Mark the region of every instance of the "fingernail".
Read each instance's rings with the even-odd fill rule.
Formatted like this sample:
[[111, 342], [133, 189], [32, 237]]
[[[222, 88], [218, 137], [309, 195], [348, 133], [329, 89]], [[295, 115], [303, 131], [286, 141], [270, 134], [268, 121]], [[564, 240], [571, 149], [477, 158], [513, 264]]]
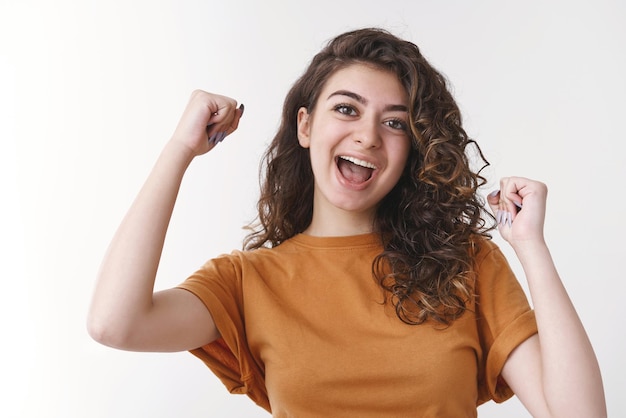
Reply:
[[216, 139], [216, 144], [222, 142], [226, 136], [227, 133], [224, 131], [219, 133]]
[[214, 134], [210, 136], [208, 140], [209, 144], [214, 144], [217, 136], [218, 134], [219, 133], [214, 133]]
[[507, 212], [507, 222], [509, 227], [513, 226], [512, 225], [512, 214], [509, 212]]
[[489, 197], [496, 197], [500, 192], [500, 190], [496, 190], [492, 191], [489, 195]]
[[242, 116], [244, 112], [245, 107], [243, 103], [241, 103], [239, 107], [240, 112], [241, 110], [241, 115], [239, 116]]
[[502, 212], [501, 210], [497, 210], [496, 213], [496, 223], [499, 224], [501, 223], [502, 217]]
[[513, 200], [512, 201], [520, 210], [522, 207], [522, 203], [519, 203]]

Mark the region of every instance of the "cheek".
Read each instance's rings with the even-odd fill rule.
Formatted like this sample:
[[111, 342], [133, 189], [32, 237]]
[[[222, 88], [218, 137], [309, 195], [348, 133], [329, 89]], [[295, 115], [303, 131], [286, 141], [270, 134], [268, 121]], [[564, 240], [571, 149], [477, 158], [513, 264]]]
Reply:
[[309, 149], [309, 157], [313, 174], [317, 178], [321, 176], [324, 176], [327, 171], [329, 166], [335, 162], [330, 159], [330, 154], [326, 145], [318, 141], [312, 140]]
[[403, 171], [407, 163], [410, 152], [410, 144], [408, 140], [404, 142], [400, 143], [394, 145], [393, 149], [390, 150], [390, 155], [392, 155], [394, 167], [395, 167], [394, 171], [398, 172], [399, 176]]

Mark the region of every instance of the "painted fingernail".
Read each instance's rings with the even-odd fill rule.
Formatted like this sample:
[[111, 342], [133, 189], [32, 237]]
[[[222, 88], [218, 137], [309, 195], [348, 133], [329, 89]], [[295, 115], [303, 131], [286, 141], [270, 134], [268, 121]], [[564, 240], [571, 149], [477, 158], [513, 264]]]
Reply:
[[507, 222], [509, 227], [513, 226], [512, 225], [512, 214], [509, 212], [507, 212]]
[[217, 132], [214, 136], [214, 143], [217, 144], [221, 142], [224, 138], [225, 136], [225, 132], [221, 131], [223, 132]]
[[208, 140], [209, 144], [214, 144], [217, 136], [218, 134], [219, 133], [215, 133], [209, 137]]
[[496, 213], [496, 223], [499, 224], [501, 223], [502, 217], [502, 212], [501, 210], [497, 210]]
[[489, 197], [496, 197], [500, 192], [500, 190], [496, 190], [492, 191], [489, 195]]
[[513, 200], [512, 202], [520, 209], [522, 209], [522, 203], [516, 202], [518, 201]]
[[245, 108], [244, 104], [242, 102], [239, 107], [239, 109], [241, 112], [240, 118], [243, 115]]

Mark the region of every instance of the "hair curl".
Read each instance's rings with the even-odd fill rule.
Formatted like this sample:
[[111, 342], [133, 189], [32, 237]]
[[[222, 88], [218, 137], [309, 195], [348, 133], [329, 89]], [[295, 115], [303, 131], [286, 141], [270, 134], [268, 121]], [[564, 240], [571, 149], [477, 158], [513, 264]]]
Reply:
[[[393, 72], [409, 94], [409, 120], [412, 145], [404, 172], [397, 184], [378, 206], [373, 227], [381, 235], [384, 251], [375, 258], [372, 268], [374, 277], [387, 292], [399, 318], [409, 324], [420, 324], [429, 319], [446, 324], [462, 315], [472, 295], [473, 284], [472, 261], [479, 241], [476, 237], [489, 235], [483, 217], [484, 202], [477, 192], [487, 181], [480, 173], [488, 164], [478, 146], [463, 130], [460, 111], [448, 89], [446, 78], [431, 66], [415, 44], [401, 39], [382, 29], [368, 28], [344, 33], [331, 40], [313, 59], [304, 73], [294, 84], [285, 99], [279, 130], [264, 155], [261, 170], [265, 169], [258, 206], [258, 222], [244, 241], [244, 249], [276, 246], [306, 229], [312, 220], [314, 182], [308, 149], [302, 148], [297, 141], [297, 112], [302, 106], [312, 111], [327, 80], [337, 71], [353, 64], [362, 63]], [[474, 146], [483, 165], [479, 170], [473, 171], [466, 150], [469, 145]]]

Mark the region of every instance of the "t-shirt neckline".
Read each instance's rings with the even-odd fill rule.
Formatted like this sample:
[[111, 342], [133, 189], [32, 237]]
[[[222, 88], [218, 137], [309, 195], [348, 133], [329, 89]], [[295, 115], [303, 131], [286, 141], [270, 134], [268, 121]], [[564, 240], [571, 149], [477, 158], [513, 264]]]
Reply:
[[380, 246], [381, 244], [380, 235], [376, 233], [369, 233], [347, 236], [314, 236], [301, 233], [294, 236], [291, 240], [295, 243], [309, 247], [326, 248], [343, 248], [348, 247], [352, 248], [357, 247]]

